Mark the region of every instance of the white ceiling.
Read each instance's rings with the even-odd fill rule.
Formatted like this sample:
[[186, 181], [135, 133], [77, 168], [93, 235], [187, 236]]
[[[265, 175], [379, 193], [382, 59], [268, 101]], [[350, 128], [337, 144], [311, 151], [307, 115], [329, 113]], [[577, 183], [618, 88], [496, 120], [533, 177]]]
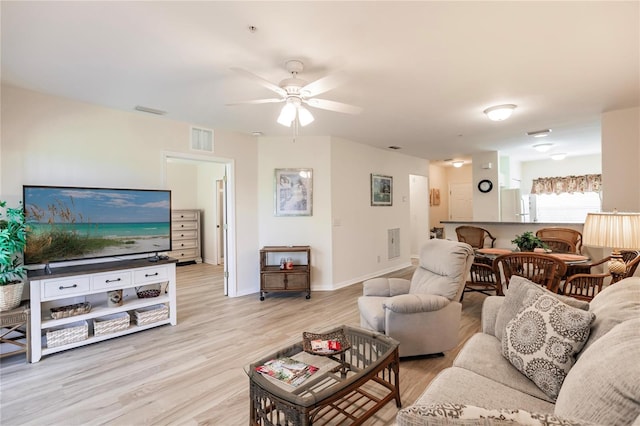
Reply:
[[[249, 133], [260, 130], [265, 136], [291, 136], [291, 130], [275, 123], [281, 104], [229, 106], [225, 104], [249, 99], [274, 97], [272, 92], [229, 69], [238, 66], [276, 83], [287, 77], [283, 62], [293, 58], [303, 60], [306, 69], [298, 76], [310, 82], [339, 71], [347, 75], [347, 82], [319, 97], [360, 106], [365, 110], [356, 116], [314, 109], [315, 122], [300, 130], [301, 135], [329, 135], [379, 147], [400, 146], [403, 153], [433, 160], [467, 157], [479, 151], [497, 151], [525, 161], [548, 156], [530, 148], [536, 141], [524, 133], [549, 128], [553, 130], [547, 140], [555, 144], [553, 151], [575, 156], [600, 152], [600, 119], [602, 112], [640, 106], [640, 2], [585, 1], [569, 2], [461, 2], [453, 1], [407, 2], [184, 2], [1, 2], [2, 81], [7, 84], [129, 111], [137, 105], [168, 111], [167, 117], [211, 128], [224, 128]], [[490, 122], [482, 112], [486, 107], [507, 102], [519, 106], [507, 122]]]

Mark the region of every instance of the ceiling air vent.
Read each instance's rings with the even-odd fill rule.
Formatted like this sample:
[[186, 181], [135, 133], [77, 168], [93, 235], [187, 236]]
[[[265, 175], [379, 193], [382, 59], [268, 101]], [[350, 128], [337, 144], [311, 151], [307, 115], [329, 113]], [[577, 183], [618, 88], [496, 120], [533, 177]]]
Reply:
[[191, 127], [191, 149], [199, 151], [213, 152], [213, 130]]

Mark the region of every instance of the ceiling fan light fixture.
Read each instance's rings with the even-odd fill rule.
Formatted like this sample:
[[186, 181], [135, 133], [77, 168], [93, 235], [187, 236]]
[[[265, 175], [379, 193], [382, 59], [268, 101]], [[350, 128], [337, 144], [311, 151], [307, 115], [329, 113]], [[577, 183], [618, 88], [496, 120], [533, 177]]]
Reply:
[[502, 104], [504, 105], [499, 105], [488, 108], [483, 111], [491, 121], [502, 121], [508, 119], [516, 108], [517, 106], [513, 104]]
[[287, 127], [290, 127], [296, 116], [296, 105], [288, 100], [283, 107], [279, 116], [277, 120], [278, 123]]
[[301, 126], [305, 126], [309, 124], [314, 121], [314, 117], [313, 116], [309, 110], [302, 106], [297, 107], [298, 114], [298, 118]]
[[541, 144], [537, 144], [533, 145], [533, 147], [536, 151], [541, 152], [546, 152], [550, 150], [553, 145], [552, 143], [539, 143]]
[[458, 168], [462, 167], [464, 165], [464, 161], [460, 160], [456, 160], [458, 161], [452, 161], [451, 163], [453, 167]]

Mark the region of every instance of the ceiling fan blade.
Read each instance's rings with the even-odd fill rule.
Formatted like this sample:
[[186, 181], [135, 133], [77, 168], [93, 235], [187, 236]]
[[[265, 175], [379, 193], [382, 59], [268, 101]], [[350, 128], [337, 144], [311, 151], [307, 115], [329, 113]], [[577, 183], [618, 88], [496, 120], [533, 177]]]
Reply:
[[276, 93], [282, 96], [286, 96], [286, 91], [277, 85], [249, 71], [239, 68], [234, 67], [230, 69], [240, 74], [255, 81], [256, 81], [264, 87], [275, 92]]
[[276, 103], [283, 102], [286, 100], [283, 98], [271, 98], [267, 99], [259, 99], [253, 100], [241, 101], [230, 103], [224, 104], [227, 106], [239, 105], [243, 104], [255, 104]]
[[352, 114], [357, 114], [361, 113], [363, 109], [359, 107], [343, 103], [329, 100], [313, 98], [312, 99], [304, 100], [303, 102], [307, 103], [309, 106], [322, 109], [338, 112]]
[[308, 97], [312, 97], [328, 91], [338, 86], [345, 81], [345, 73], [337, 73], [319, 79], [310, 83], [305, 86], [301, 88], [301, 93]]

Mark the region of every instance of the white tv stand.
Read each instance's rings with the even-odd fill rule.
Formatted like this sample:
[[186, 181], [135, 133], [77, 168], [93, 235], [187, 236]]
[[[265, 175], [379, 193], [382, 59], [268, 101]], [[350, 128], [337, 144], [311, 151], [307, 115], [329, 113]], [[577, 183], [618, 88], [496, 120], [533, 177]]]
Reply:
[[[55, 268], [48, 274], [43, 270], [29, 271], [28, 276], [30, 287], [31, 319], [31, 362], [38, 362], [42, 356], [167, 324], [177, 325], [175, 259], [168, 258], [152, 262], [146, 259], [129, 260]], [[150, 324], [138, 326], [133, 320], [127, 329], [97, 336], [92, 334], [91, 319], [128, 311], [132, 319], [134, 310], [164, 303], [169, 309], [169, 317]], [[87, 321], [89, 325], [88, 339], [55, 347], [47, 347], [45, 335], [48, 330], [60, 329], [80, 321]], [[50, 308], [90, 301], [92, 308], [89, 313], [58, 319], [51, 319]], [[146, 298], [138, 298], [135, 287], [147, 286], [161, 283], [161, 293], [158, 297]], [[107, 307], [107, 290], [123, 289], [123, 305], [118, 307]]]

